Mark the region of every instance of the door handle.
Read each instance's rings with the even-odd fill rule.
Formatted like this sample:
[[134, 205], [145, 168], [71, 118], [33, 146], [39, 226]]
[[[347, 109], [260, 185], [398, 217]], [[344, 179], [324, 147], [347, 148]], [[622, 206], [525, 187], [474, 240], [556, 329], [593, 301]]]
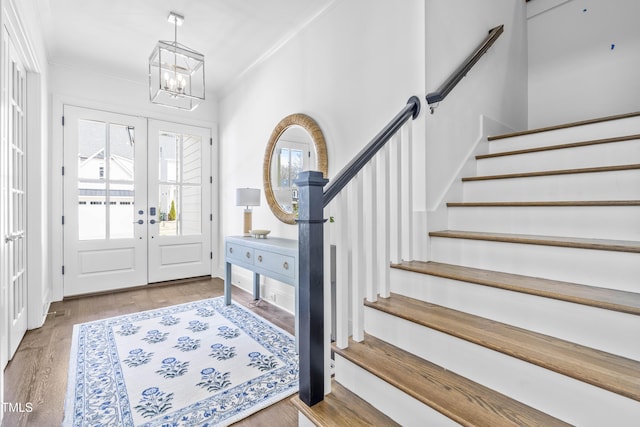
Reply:
[[153, 219], [152, 219], [148, 222], [153, 225], [154, 224], [157, 222]]
[[5, 236], [5, 243], [7, 243], [15, 241], [23, 238], [24, 236], [24, 231], [21, 232], [13, 233], [12, 233]]
[[144, 224], [144, 221], [141, 219], [138, 220], [133, 222], [135, 225], [136, 223], [141, 225]]

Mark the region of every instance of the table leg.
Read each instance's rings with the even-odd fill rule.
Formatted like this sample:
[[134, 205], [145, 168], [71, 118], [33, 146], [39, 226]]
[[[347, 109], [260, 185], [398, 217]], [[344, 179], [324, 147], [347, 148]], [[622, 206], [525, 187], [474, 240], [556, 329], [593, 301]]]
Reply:
[[253, 283], [253, 295], [255, 301], [260, 300], [260, 274], [254, 272]]
[[228, 262], [226, 264], [225, 280], [224, 285], [224, 299], [225, 305], [230, 305], [231, 303], [231, 272], [232, 264]]

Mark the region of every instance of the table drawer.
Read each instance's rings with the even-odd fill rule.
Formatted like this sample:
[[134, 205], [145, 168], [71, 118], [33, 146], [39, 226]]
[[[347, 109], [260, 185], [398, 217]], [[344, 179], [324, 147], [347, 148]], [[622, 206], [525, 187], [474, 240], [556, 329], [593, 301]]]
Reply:
[[245, 264], [254, 264], [254, 249], [249, 247], [234, 243], [230, 242], [226, 242], [226, 258], [232, 259]]
[[295, 270], [296, 266], [294, 257], [284, 255], [262, 250], [257, 250], [256, 248], [255, 255], [254, 265], [258, 266], [264, 269], [283, 276], [291, 278], [295, 278]]

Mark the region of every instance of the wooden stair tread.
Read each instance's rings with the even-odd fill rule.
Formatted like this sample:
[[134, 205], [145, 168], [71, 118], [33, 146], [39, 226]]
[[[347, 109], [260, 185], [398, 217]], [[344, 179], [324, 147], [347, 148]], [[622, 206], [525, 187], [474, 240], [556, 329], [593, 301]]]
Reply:
[[508, 201], [502, 202], [448, 202], [446, 207], [575, 207], [586, 207], [619, 206], [640, 206], [640, 200], [603, 200], [599, 201], [542, 201], [512, 202]]
[[615, 311], [636, 315], [640, 315], [640, 294], [631, 292], [603, 288], [540, 278], [448, 264], [435, 262], [411, 261], [392, 265], [393, 268], [450, 279], [549, 298]]
[[301, 401], [297, 395], [291, 399], [293, 405], [317, 426], [330, 427], [387, 426], [400, 426], [396, 422], [356, 395], [336, 381], [332, 379], [332, 388], [331, 393], [325, 396], [324, 400], [310, 407]]
[[443, 231], [436, 231], [428, 233], [432, 237], [455, 238], [459, 239], [480, 240], [498, 242], [541, 245], [585, 249], [613, 251], [621, 252], [640, 253], [640, 242], [634, 241], [581, 238], [554, 236], [547, 236], [515, 234], [464, 231], [447, 230]]
[[561, 421], [488, 388], [365, 333], [364, 342], [349, 341], [349, 347], [345, 349], [333, 348], [336, 353], [375, 375], [421, 402], [429, 406], [455, 421], [466, 426], [564, 426], [569, 425]]
[[551, 126], [516, 132], [493, 136], [489, 137], [488, 140], [490, 141], [509, 138], [511, 137], [527, 135], [562, 129], [563, 129], [585, 125], [600, 123], [608, 121], [630, 118], [640, 116], [640, 111], [636, 112], [615, 115], [592, 119]]
[[390, 298], [379, 298], [377, 302], [365, 301], [365, 305], [412, 322], [502, 353], [610, 391], [640, 402], [640, 362], [549, 336], [444, 307], [392, 293]]
[[465, 177], [461, 178], [463, 182], [468, 182], [492, 180], [503, 179], [523, 178], [549, 176], [563, 175], [591, 173], [613, 172], [618, 171], [635, 170], [640, 169], [640, 164], [630, 164], [628, 165], [620, 165], [600, 167], [596, 167], [542, 171], [506, 174]]
[[631, 135], [616, 137], [570, 143], [545, 146], [531, 148], [525, 149], [508, 151], [486, 154], [476, 156], [476, 159], [479, 160], [499, 157], [547, 151], [563, 149], [583, 147], [588, 146], [609, 143], [628, 141], [638, 139], [640, 139], [640, 133]]

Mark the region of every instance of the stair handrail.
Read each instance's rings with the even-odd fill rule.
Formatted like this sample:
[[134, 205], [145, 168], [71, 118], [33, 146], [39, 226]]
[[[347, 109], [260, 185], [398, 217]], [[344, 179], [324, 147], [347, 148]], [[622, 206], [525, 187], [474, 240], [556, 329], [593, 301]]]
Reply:
[[412, 96], [404, 107], [373, 139], [363, 150], [338, 173], [326, 191], [322, 190], [329, 181], [318, 171], [302, 171], [295, 182], [299, 189], [298, 218], [298, 245], [299, 249], [298, 296], [299, 396], [300, 400], [308, 406], [312, 406], [324, 399], [325, 374], [324, 351], [325, 339], [324, 326], [324, 236], [323, 225], [325, 221], [323, 211], [328, 204], [358, 173], [410, 118], [417, 118], [420, 111], [420, 99], [416, 96]]
[[323, 207], [326, 207], [357, 174], [393, 136], [410, 118], [414, 119], [418, 117], [421, 107], [420, 99], [416, 96], [412, 96], [407, 102], [406, 106], [360, 151], [335, 177], [324, 192], [323, 201]]
[[504, 25], [500, 25], [491, 29], [486, 37], [480, 44], [465, 60], [449, 77], [437, 90], [426, 95], [426, 100], [432, 115], [437, 106], [453, 89], [466, 75], [480, 59], [489, 49], [504, 31]]

